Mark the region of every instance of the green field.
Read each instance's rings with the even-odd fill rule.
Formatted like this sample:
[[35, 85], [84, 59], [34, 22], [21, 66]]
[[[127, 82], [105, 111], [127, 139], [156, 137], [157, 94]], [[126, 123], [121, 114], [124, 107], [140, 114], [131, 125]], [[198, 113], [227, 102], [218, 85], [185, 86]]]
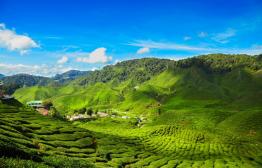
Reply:
[[0, 143], [1, 151], [0, 167], [113, 167], [142, 168], [140, 167], [164, 168], [213, 167], [217, 168], [230, 167], [257, 168], [262, 167], [262, 61], [261, 56], [234, 55], [225, 55], [218, 54], [197, 57], [179, 61], [152, 59], [133, 60], [119, 63], [91, 73], [87, 76], [79, 78], [70, 83], [63, 86], [50, 87], [36, 86], [18, 89], [13, 95], [22, 103], [32, 100], [50, 100], [62, 115], [72, 114], [83, 108], [91, 108], [96, 112], [107, 112], [110, 117], [70, 122], [65, 120], [42, 116], [35, 111], [18, 103], [12, 102], [1, 102], [0, 107], [0, 118], [1, 126]]

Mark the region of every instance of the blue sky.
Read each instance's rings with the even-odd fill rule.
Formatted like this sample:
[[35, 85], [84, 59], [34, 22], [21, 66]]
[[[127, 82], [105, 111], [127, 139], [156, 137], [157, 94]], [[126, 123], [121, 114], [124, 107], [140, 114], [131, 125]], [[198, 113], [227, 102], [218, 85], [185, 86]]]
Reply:
[[72, 69], [87, 70], [98, 69], [108, 64], [113, 64], [119, 61], [137, 58], [152, 57], [175, 59], [180, 59], [201, 54], [216, 53], [233, 53], [257, 54], [262, 53], [262, 0], [256, 0], [190, 0], [186, 1], [178, 0], [84, 0], [12, 0], [0, 0], [0, 73], [7, 75], [19, 73], [28, 73], [38, 75], [51, 76]]

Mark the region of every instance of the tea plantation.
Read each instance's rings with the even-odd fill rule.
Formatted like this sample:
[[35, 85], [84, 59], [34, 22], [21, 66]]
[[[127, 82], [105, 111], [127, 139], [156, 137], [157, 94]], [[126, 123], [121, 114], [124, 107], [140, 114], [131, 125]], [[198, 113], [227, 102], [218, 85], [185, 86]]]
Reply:
[[213, 168], [262, 168], [262, 60], [260, 56], [214, 54], [191, 58], [179, 61], [163, 60], [150, 58], [137, 60], [126, 61], [106, 67], [98, 71], [90, 72], [87, 76], [79, 78], [64, 86], [48, 87], [34, 86], [17, 90], [14, 95], [18, 100], [24, 103], [33, 99], [51, 100], [62, 116], [76, 114], [85, 109], [93, 109], [94, 113], [99, 112], [109, 113], [107, 117], [96, 117], [89, 120], [80, 120], [71, 122], [64, 120], [41, 115], [34, 110], [24, 106], [17, 101], [0, 103], [0, 167], [113, 167], [140, 168], [144, 167], [159, 168]]
[[0, 167], [5, 167], [219, 167], [262, 167], [262, 143], [252, 138], [252, 135], [245, 137], [234, 137], [233, 135], [220, 132], [201, 131], [194, 129], [190, 129], [181, 124], [165, 125], [157, 125], [138, 127], [134, 124], [133, 119], [128, 120], [120, 118], [102, 118], [94, 121], [86, 122], [77, 122], [71, 123], [48, 117], [42, 116], [31, 109], [22, 106], [18, 107], [19, 103], [9, 102], [1, 103], [0, 133], [1, 151]]

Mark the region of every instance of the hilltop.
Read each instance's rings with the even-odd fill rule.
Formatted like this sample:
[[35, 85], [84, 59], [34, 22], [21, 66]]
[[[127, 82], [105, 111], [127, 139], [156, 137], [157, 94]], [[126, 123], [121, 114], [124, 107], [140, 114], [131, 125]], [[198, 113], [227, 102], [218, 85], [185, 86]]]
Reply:
[[[262, 163], [262, 98], [262, 61], [261, 56], [213, 54], [199, 56], [177, 61], [165, 59], [148, 58], [125, 61], [114, 65], [106, 66], [101, 70], [93, 71], [62, 86], [35, 86], [18, 89], [13, 95], [23, 103], [33, 99], [44, 100], [51, 100], [56, 108], [62, 115], [77, 114], [90, 108], [94, 113], [99, 112], [109, 113], [108, 117], [98, 117], [91, 120], [72, 122], [73, 126], [91, 131], [98, 143], [95, 154], [87, 155], [92, 158], [87, 160], [99, 167], [172, 167], [176, 166], [183, 167], [261, 167]], [[63, 146], [62, 151], [68, 151]]]
[[[211, 102], [217, 101], [221, 104], [228, 106], [238, 105], [243, 106], [251, 106], [260, 104], [261, 100], [252, 101], [261, 95], [261, 61], [260, 56], [234, 55], [228, 55], [216, 54], [210, 55], [195, 57], [179, 61], [175, 61], [163, 59], [148, 58], [126, 61], [117, 64], [104, 67], [103, 69], [88, 73], [88, 75], [79, 78], [64, 86], [58, 87], [40, 87], [24, 88], [16, 91], [15, 96], [23, 102], [28, 101], [33, 98], [44, 99], [52, 99], [58, 108], [68, 111], [78, 109], [84, 107], [91, 107], [96, 109], [111, 108], [118, 108], [125, 111], [150, 111], [150, 107], [160, 104], [164, 107], [175, 99], [176, 107], [184, 101], [191, 100], [203, 101], [207, 106]], [[67, 103], [67, 108], [62, 105]]]
[[63, 84], [67, 82], [71, 81], [75, 79], [83, 76], [87, 76], [91, 71], [81, 71], [75, 70], [71, 70], [69, 71], [68, 71], [64, 73], [55, 75], [52, 79], [54, 79], [56, 82], [63, 83]]
[[45, 77], [32, 75], [26, 74], [19, 74], [8, 76], [0, 75], [1, 80], [4, 82], [4, 89], [6, 93], [10, 94], [14, 93], [17, 89], [26, 87], [37, 86], [52, 86], [52, 87], [64, 85], [69, 82], [79, 77], [87, 75], [90, 72], [88, 71], [83, 71], [71, 70], [64, 73], [55, 75], [54, 77]]

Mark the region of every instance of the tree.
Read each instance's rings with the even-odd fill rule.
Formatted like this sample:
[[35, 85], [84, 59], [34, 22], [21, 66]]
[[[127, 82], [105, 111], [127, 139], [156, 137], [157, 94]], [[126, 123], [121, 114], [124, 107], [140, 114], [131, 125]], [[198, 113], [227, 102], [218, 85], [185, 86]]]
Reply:
[[43, 105], [46, 109], [50, 110], [50, 109], [53, 105], [52, 101], [50, 100], [46, 100], [42, 103]]
[[88, 110], [84, 107], [78, 110], [79, 115], [80, 114], [86, 114], [84, 113]]
[[87, 114], [91, 116], [93, 113], [92, 107], [91, 109], [90, 107], [87, 111]]
[[55, 107], [51, 107], [50, 112], [49, 110], [49, 115], [52, 117], [56, 118], [60, 118], [61, 116], [59, 112], [57, 111]]

